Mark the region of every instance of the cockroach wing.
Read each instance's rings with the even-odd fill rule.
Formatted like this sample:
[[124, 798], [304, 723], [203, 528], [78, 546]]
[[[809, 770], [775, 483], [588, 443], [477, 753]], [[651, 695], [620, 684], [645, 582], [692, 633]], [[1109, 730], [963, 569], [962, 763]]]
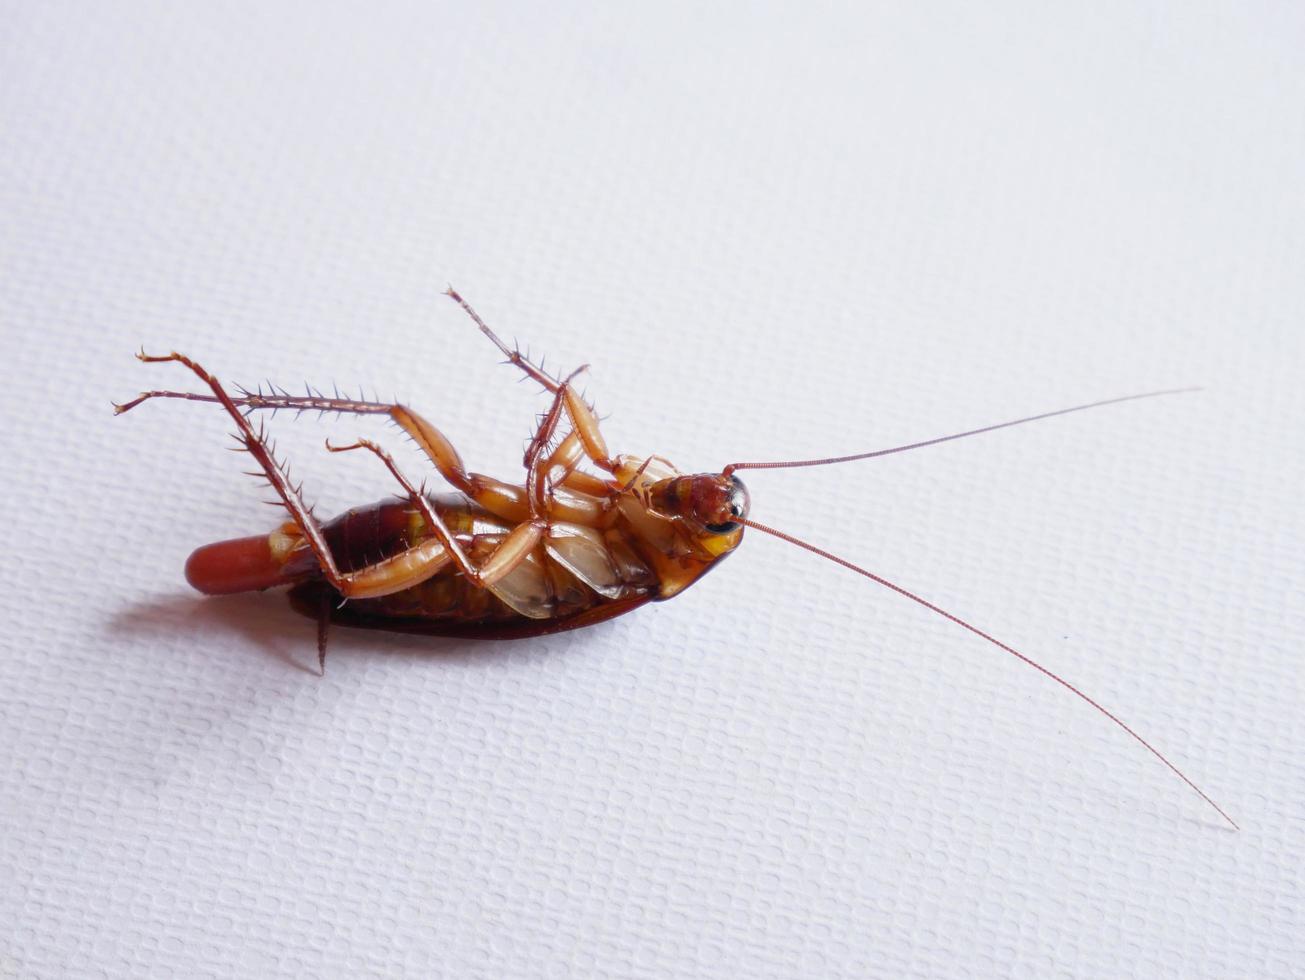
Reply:
[[617, 599], [629, 594], [629, 589], [614, 561], [602, 533], [595, 528], [569, 523], [553, 524], [545, 547], [550, 557], [595, 592], [607, 599]]
[[[547, 570], [536, 554], [531, 554], [500, 580], [489, 586], [489, 591], [517, 613], [532, 619], [545, 619], [555, 615], [551, 585]], [[503, 540], [501, 535], [481, 537], [477, 543], [482, 546], [495, 546]]]

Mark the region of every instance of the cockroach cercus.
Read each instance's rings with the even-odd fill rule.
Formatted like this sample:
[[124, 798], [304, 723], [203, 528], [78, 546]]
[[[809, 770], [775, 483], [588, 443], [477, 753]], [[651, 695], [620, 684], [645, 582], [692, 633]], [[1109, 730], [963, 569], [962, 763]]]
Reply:
[[[1097, 407], [1191, 390], [1157, 391], [1093, 402], [901, 446], [837, 457], [776, 462], [735, 462], [716, 473], [683, 474], [661, 456], [611, 455], [595, 413], [572, 383], [584, 367], [564, 377], [550, 375], [517, 348], [506, 345], [457, 292], [447, 292], [514, 366], [552, 395], [524, 455], [524, 480], [516, 485], [467, 470], [454, 446], [435, 426], [405, 405], [321, 394], [291, 395], [280, 389], [228, 392], [217, 378], [184, 354], [137, 355], [144, 362], [178, 362], [196, 375], [211, 393], [148, 391], [114, 408], [119, 415], [154, 397], [218, 403], [234, 421], [238, 448], [250, 453], [290, 518], [271, 533], [200, 546], [186, 562], [186, 578], [200, 592], [219, 595], [288, 585], [292, 607], [318, 620], [319, 665], [324, 669], [328, 624], [467, 638], [506, 639], [532, 637], [592, 625], [679, 594], [735, 550], [749, 528], [791, 543], [908, 598], [1033, 667], [1102, 713], [1161, 761], [1232, 825], [1238, 826], [1209, 796], [1123, 721], [1063, 678], [986, 632], [892, 581], [749, 516], [749, 496], [738, 471], [818, 466], [874, 458]], [[415, 486], [385, 449], [368, 439], [327, 447], [332, 453], [366, 449], [377, 456], [403, 490], [403, 497], [356, 508], [324, 524], [315, 517], [269, 444], [263, 426], [250, 423], [255, 412], [280, 409], [388, 417], [410, 436], [457, 494], [429, 494]]]

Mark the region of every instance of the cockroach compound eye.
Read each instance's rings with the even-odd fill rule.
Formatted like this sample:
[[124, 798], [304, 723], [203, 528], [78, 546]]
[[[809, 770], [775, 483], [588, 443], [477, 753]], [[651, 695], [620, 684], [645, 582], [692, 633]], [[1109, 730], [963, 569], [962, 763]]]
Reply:
[[[1033, 667], [1096, 709], [1140, 743], [1235, 826], [1221, 808], [1133, 729], [1067, 681], [1017, 650], [913, 592], [830, 552], [753, 519], [739, 471], [815, 467], [888, 455], [1100, 406], [1178, 392], [1156, 391], [1076, 406], [901, 446], [844, 456], [791, 461], [730, 463], [717, 473], [684, 474], [662, 457], [610, 454], [593, 408], [572, 385], [578, 373], [554, 377], [498, 337], [457, 291], [449, 294], [514, 366], [552, 397], [525, 452], [523, 482], [513, 484], [467, 470], [452, 444], [437, 427], [405, 405], [325, 395], [311, 388], [303, 395], [238, 389], [235, 396], [199, 364], [183, 354], [138, 355], [143, 362], [178, 362], [198, 377], [211, 394], [151, 390], [115, 408], [119, 415], [154, 397], [218, 403], [234, 421], [238, 446], [251, 455], [290, 518], [271, 533], [210, 544], [195, 551], [185, 565], [188, 582], [203, 593], [220, 594], [287, 586], [293, 607], [317, 620], [319, 663], [324, 671], [329, 624], [446, 636], [494, 639], [528, 638], [592, 625], [679, 594], [733, 553], [749, 528], [797, 546], [908, 598]], [[326, 523], [317, 521], [251, 415], [278, 409], [389, 417], [411, 438], [457, 494], [420, 493], [386, 450], [368, 438], [326, 447], [332, 452], [363, 450], [375, 454], [404, 492], [403, 498], [355, 508]]]

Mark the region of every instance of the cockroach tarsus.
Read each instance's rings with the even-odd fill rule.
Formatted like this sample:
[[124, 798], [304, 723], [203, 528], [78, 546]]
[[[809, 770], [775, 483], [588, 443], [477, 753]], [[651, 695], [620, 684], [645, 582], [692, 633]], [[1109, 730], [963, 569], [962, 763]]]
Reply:
[[[1171, 389], [1102, 400], [883, 450], [805, 460], [730, 463], [718, 473], [683, 474], [661, 456], [610, 455], [593, 408], [573, 385], [583, 367], [564, 377], [547, 373], [518, 348], [504, 343], [460, 294], [449, 287], [448, 293], [513, 366], [552, 396], [524, 453], [525, 480], [517, 485], [468, 470], [442, 431], [402, 403], [324, 395], [310, 388], [302, 397], [279, 390], [229, 393], [218, 379], [185, 354], [137, 355], [145, 363], [176, 362], [191, 370], [211, 392], [148, 391], [114, 409], [119, 415], [152, 398], [171, 398], [220, 404], [235, 423], [237, 448], [250, 454], [291, 520], [269, 533], [199, 547], [186, 562], [186, 578], [199, 592], [221, 594], [287, 586], [292, 607], [317, 620], [319, 667], [324, 671], [329, 624], [437, 635], [492, 639], [526, 638], [588, 626], [679, 594], [736, 550], [747, 528], [775, 537], [844, 567], [923, 606], [1036, 669], [1096, 709], [1149, 751], [1234, 827], [1238, 825], [1205, 792], [1123, 721], [1065, 679], [1009, 645], [922, 597], [846, 559], [749, 517], [749, 493], [737, 474], [741, 470], [808, 467], [875, 458], [1105, 405], [1195, 390]], [[354, 509], [324, 523], [316, 518], [269, 443], [263, 425], [250, 422], [255, 411], [282, 410], [386, 416], [410, 437], [456, 493], [435, 495], [413, 484], [386, 450], [368, 438], [326, 448], [334, 453], [362, 450], [375, 454], [404, 492], [402, 497]]]

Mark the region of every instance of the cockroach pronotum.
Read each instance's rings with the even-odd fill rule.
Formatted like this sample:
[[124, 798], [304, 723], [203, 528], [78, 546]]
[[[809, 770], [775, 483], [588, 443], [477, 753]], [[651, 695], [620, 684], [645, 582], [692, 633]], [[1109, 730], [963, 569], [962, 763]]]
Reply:
[[[186, 580], [201, 593], [221, 595], [288, 585], [292, 607], [317, 620], [319, 667], [324, 670], [329, 624], [433, 635], [489, 639], [528, 638], [596, 624], [681, 593], [739, 547], [746, 527], [779, 538], [908, 598], [1026, 663], [1088, 703], [1148, 750], [1233, 826], [1238, 826], [1206, 793], [1123, 721], [1062, 677], [958, 616], [844, 558], [749, 517], [749, 494], [737, 473], [742, 470], [811, 467], [880, 457], [1105, 405], [1193, 390], [1173, 389], [1107, 399], [900, 446], [844, 456], [774, 462], [735, 462], [716, 473], [683, 474], [661, 456], [610, 455], [594, 410], [572, 384], [584, 367], [564, 377], [549, 374], [516, 347], [505, 343], [452, 287], [446, 291], [512, 364], [552, 396], [524, 453], [524, 483], [512, 485], [466, 469], [454, 446], [436, 427], [405, 405], [321, 394], [290, 395], [281, 389], [227, 392], [220, 381], [184, 354], [137, 355], [142, 362], [177, 362], [191, 370], [212, 394], [152, 390], [114, 408], [119, 415], [152, 398], [171, 398], [220, 404], [235, 423], [238, 447], [251, 455], [291, 519], [270, 533], [199, 547], [186, 562]], [[269, 444], [263, 426], [250, 423], [254, 411], [279, 409], [387, 416], [407, 433], [458, 494], [429, 494], [414, 485], [387, 451], [368, 438], [326, 448], [334, 453], [365, 449], [377, 455], [403, 490], [402, 497], [353, 509], [326, 523], [318, 522]]]

